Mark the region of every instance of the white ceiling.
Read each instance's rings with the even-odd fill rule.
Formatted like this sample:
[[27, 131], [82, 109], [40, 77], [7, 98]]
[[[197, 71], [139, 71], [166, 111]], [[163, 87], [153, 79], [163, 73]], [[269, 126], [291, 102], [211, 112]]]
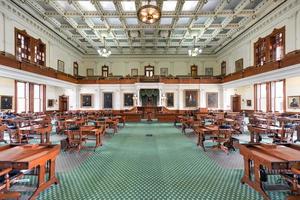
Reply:
[[132, 0], [44, 0], [13, 0], [19, 5], [28, 12], [34, 12], [50, 23], [55, 27], [54, 31], [60, 31], [70, 40], [76, 43], [78, 48], [82, 50], [87, 54], [96, 54], [96, 50], [103, 47], [105, 38], [107, 47], [111, 49], [113, 54], [183, 54], [187, 52], [187, 49], [193, 47], [194, 37], [196, 38], [196, 46], [203, 48], [203, 54], [213, 54], [252, 24], [259, 20], [261, 12], [268, 8], [276, 6], [274, 2], [270, 0], [171, 0], [163, 0], [151, 1], [152, 4], [157, 4], [162, 10], [162, 17], [160, 21], [152, 25], [147, 25], [140, 22], [136, 16], [136, 12], [140, 6], [148, 1]]

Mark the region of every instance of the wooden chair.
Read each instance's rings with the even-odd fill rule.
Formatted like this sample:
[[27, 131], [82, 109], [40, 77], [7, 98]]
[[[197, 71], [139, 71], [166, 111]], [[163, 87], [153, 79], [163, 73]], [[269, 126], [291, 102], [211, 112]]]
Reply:
[[293, 175], [292, 177], [284, 176], [285, 180], [286, 180], [290, 183], [291, 187], [291, 191], [293, 194], [287, 197], [287, 200], [299, 200], [300, 198], [300, 181], [299, 183], [300, 175], [300, 162], [297, 162], [299, 163], [295, 163], [291, 168], [291, 171]]
[[293, 140], [293, 135], [295, 131], [295, 126], [293, 125], [283, 125], [282, 129], [276, 134], [275, 135], [273, 138], [273, 143], [291, 143], [295, 142]]
[[216, 132], [217, 134], [213, 137], [213, 141], [219, 143], [213, 148], [216, 149], [220, 149], [226, 153], [227, 154], [229, 154], [230, 149], [235, 151], [235, 149], [233, 145], [233, 138], [232, 140], [233, 129], [229, 126], [219, 126], [219, 128], [217, 132]]
[[0, 198], [1, 200], [8, 199], [20, 199], [21, 195], [21, 193], [13, 191], [9, 191], [11, 184], [12, 181], [24, 175], [20, 173], [12, 178], [14, 179], [10, 179], [10, 175], [9, 174], [12, 170], [12, 168], [5, 168], [7, 169], [2, 169], [0, 172], [0, 177], [4, 177], [4, 181], [1, 183], [0, 188]]
[[66, 133], [67, 133], [68, 149], [71, 149], [76, 148], [78, 152], [81, 150], [83, 143], [85, 143], [87, 139], [87, 136], [82, 134], [84, 133], [80, 130], [67, 130]]
[[6, 125], [0, 125], [0, 142], [2, 142], [7, 143], [7, 142], [4, 138], [4, 133], [7, 128]]

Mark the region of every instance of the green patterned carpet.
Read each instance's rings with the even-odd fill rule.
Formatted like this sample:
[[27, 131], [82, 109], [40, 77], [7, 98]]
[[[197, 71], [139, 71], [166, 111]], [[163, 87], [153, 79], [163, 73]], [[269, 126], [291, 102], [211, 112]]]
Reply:
[[[196, 146], [194, 141], [181, 134], [179, 130], [173, 127], [172, 124], [152, 124], [140, 123], [138, 124], [127, 124], [126, 128], [122, 129], [114, 136], [105, 140], [103, 147], [99, 148], [94, 152], [91, 150], [83, 150], [83, 155], [87, 154], [89, 155], [83, 162], [79, 163], [67, 171], [61, 170], [56, 174], [61, 183], [52, 187], [40, 194], [40, 199], [57, 199], [61, 200], [88, 199], [115, 199], [184, 199], [223, 200], [256, 200], [261, 199], [260, 195], [246, 185], [240, 184], [240, 180], [243, 174], [243, 170], [237, 169], [229, 169], [223, 168]], [[272, 193], [272, 199], [282, 199], [282, 193]], [[61, 156], [67, 156], [68, 153], [63, 152]], [[152, 137], [144, 136], [147, 134], [153, 134]]]

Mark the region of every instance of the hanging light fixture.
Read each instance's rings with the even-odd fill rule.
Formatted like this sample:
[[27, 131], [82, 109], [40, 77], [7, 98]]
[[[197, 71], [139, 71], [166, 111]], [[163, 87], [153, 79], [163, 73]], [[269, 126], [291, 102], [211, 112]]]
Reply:
[[105, 36], [104, 38], [104, 48], [96, 50], [98, 51], [96, 52], [98, 52], [100, 56], [108, 58], [106, 57], [109, 57], [111, 55], [111, 51], [107, 49], [106, 50], [105, 41]]
[[158, 6], [150, 4], [150, 0], [148, 0], [148, 4], [145, 5], [139, 8], [138, 13], [137, 11], [137, 16], [140, 21], [147, 24], [152, 24], [160, 20], [161, 16], [161, 10]]
[[194, 43], [193, 48], [188, 50], [188, 55], [193, 57], [197, 56], [202, 53], [202, 49], [197, 47], [195, 47], [195, 44], [196, 38], [194, 35]]

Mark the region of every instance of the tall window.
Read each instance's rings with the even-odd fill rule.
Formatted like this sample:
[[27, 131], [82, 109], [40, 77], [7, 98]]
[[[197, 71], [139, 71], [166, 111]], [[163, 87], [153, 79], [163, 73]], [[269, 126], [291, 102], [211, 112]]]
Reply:
[[255, 109], [258, 110], [265, 112], [284, 112], [285, 110], [285, 80], [278, 80], [280, 81], [275, 81], [257, 84], [254, 85], [256, 99], [255, 100]]
[[262, 83], [264, 84], [257, 84], [255, 88], [256, 88], [256, 110], [262, 111], [265, 112], [267, 111], [267, 87], [266, 83]]
[[145, 66], [145, 75], [146, 77], [150, 77], [154, 76], [154, 66], [148, 65], [149, 66]]
[[34, 84], [34, 100], [33, 98], [34, 110], [32, 111], [37, 112], [42, 112], [43, 110], [43, 89], [42, 85], [40, 85]]
[[191, 68], [191, 75], [192, 77], [196, 77], [198, 74], [198, 66], [194, 65], [192, 65]]
[[284, 107], [284, 80], [280, 80], [282, 81], [277, 81], [271, 82], [271, 111], [275, 112], [275, 111], [279, 112], [283, 112], [285, 110]]
[[104, 77], [108, 77], [109, 73], [109, 67], [105, 65], [103, 66], [102, 67], [102, 76]]
[[44, 96], [45, 92], [44, 89], [44, 85], [34, 84], [33, 83], [21, 82], [17, 81], [16, 84], [16, 109], [17, 113], [28, 112], [28, 111], [33, 112], [43, 112], [44, 110], [44, 105], [45, 101]]
[[19, 113], [26, 112], [27, 110], [27, 106], [26, 106], [28, 101], [27, 100], [27, 84], [23, 82], [17, 82], [16, 91], [17, 89], [16, 93], [17, 95], [16, 100], [17, 98], [17, 104], [16, 102], [17, 110], [16, 108], [17, 113]]
[[78, 64], [79, 63], [75, 62], [73, 64], [73, 74], [74, 76], [78, 76], [79, 75], [78, 68]]

